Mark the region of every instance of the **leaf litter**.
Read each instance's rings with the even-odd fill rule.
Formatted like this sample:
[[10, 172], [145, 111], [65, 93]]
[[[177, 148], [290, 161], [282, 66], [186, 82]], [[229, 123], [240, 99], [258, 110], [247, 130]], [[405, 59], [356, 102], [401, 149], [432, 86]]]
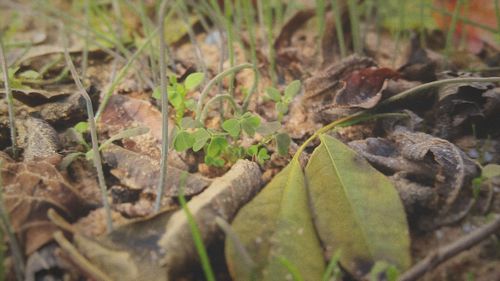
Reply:
[[[286, 5], [287, 17], [272, 30], [276, 38], [261, 36], [255, 43], [245, 31], [235, 49], [236, 63], [244, 62], [252, 56], [244, 53], [254, 44], [274, 46], [278, 89], [296, 79], [304, 80], [304, 88], [297, 97], [290, 98], [290, 107], [278, 122], [271, 103], [261, 96], [252, 99], [249, 107], [262, 124], [273, 124], [278, 137], [270, 142], [258, 127], [256, 137], [244, 136], [241, 147], [262, 143], [272, 159], [260, 165], [242, 159], [218, 168], [203, 164], [204, 150], [170, 153], [163, 209], [159, 214], [151, 214], [160, 167], [161, 113], [151, 95], [156, 77], [150, 54], [142, 54], [112, 92], [109, 103], [98, 120], [100, 143], [130, 128], [150, 128], [145, 134], [115, 140], [101, 149], [116, 230], [106, 234], [105, 218], [94, 168], [84, 157], [89, 148], [89, 132], [77, 130], [77, 123], [86, 121], [85, 104], [64, 73], [64, 65], [56, 61], [62, 50], [53, 34], [56, 29], [49, 24], [25, 26], [23, 31], [13, 33], [27, 37], [35, 46], [23, 54], [18, 48], [9, 48], [8, 61], [18, 60], [21, 69], [13, 73], [13, 81], [21, 84], [14, 92], [22, 159], [12, 159], [3, 153], [2, 175], [5, 204], [28, 261], [27, 281], [40, 274], [51, 276], [51, 269], [62, 269], [68, 276], [119, 280], [199, 280], [198, 258], [185, 214], [178, 206], [182, 175], [188, 170], [186, 183], [182, 190], [201, 232], [220, 280], [288, 280], [292, 278], [324, 280], [327, 265], [356, 280], [378, 275], [379, 280], [391, 276], [391, 270], [404, 271], [435, 248], [457, 239], [485, 223], [485, 215], [499, 214], [498, 175], [496, 167], [499, 157], [497, 120], [500, 100], [496, 84], [491, 82], [454, 83], [428, 90], [396, 102], [382, 109], [398, 114], [385, 120], [374, 120], [341, 128], [300, 145], [324, 126], [350, 114], [375, 114], [388, 98], [427, 82], [452, 78], [496, 76], [498, 72], [475, 70], [498, 64], [498, 47], [487, 33], [471, 36], [471, 29], [462, 29], [465, 47], [476, 50], [481, 46], [482, 54], [443, 54], [446, 36], [440, 31], [395, 39], [395, 35], [370, 23], [368, 12], [363, 25], [364, 55], [340, 56], [339, 34], [335, 24], [341, 22], [348, 49], [360, 30], [350, 20], [347, 6], [342, 2], [339, 14], [326, 4], [326, 27], [322, 38], [318, 38], [315, 23], [317, 8], [307, 1], [299, 9], [280, 3], [272, 6], [275, 17]], [[216, 37], [204, 18], [198, 15], [204, 6], [194, 7], [189, 12], [195, 25], [182, 24], [183, 30], [196, 29], [191, 39], [188, 31], [180, 31], [169, 47], [170, 73], [181, 81], [198, 66], [206, 65], [208, 79], [233, 64], [224, 53], [229, 34]], [[78, 65], [88, 64], [84, 78], [95, 107], [140, 41], [119, 42], [114, 50], [96, 31], [88, 30], [94, 44], [87, 50], [82, 36], [72, 33], [70, 51]], [[429, 274], [423, 280], [450, 278], [464, 279], [468, 272], [454, 267], [466, 264], [479, 280], [498, 275], [498, 259], [487, 249], [496, 246], [491, 239]], [[245, 97], [255, 79], [250, 69], [237, 73], [235, 81], [223, 80], [218, 90], [236, 90], [236, 98]], [[268, 51], [265, 46], [255, 52], [261, 74], [256, 94], [263, 93], [272, 82]], [[234, 113], [227, 107], [214, 105], [208, 115], [206, 132], [209, 136]], [[0, 123], [1, 147], [9, 152], [7, 111], [2, 104]], [[231, 228], [235, 239], [226, 239], [216, 220], [233, 221]], [[123, 5], [128, 17], [127, 24], [150, 24]], [[76, 156], [63, 169], [57, 170], [62, 158], [72, 153]], [[170, 116], [170, 137], [178, 130], [175, 116]], [[288, 142], [291, 149], [275, 148], [273, 142]], [[92, 10], [91, 18], [104, 11], [100, 5]], [[54, 209], [61, 217], [47, 216], [48, 209]], [[36, 264], [42, 257], [51, 261], [48, 265]], [[227, 131], [233, 138], [238, 135], [226, 123]], [[194, 53], [198, 47], [203, 53], [203, 61]], [[50, 84], [29, 83], [40, 78]], [[248, 23], [235, 21], [238, 29]], [[261, 14], [255, 13], [256, 19], [265, 22]], [[199, 93], [195, 91], [189, 96], [196, 99]], [[382, 267], [383, 273], [369, 272]]]

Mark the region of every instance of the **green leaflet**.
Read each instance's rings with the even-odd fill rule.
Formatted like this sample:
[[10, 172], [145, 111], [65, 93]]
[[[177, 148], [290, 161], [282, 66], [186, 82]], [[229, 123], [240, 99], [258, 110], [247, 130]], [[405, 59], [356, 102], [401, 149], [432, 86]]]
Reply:
[[297, 270], [304, 280], [321, 280], [325, 267], [322, 250], [313, 225], [308, 204], [308, 199], [303, 171], [298, 161], [295, 157], [253, 200], [242, 208], [234, 220], [231, 226], [255, 263], [255, 268], [251, 269], [246, 265], [230, 239], [226, 239], [226, 258], [230, 272], [235, 280], [285, 280], [292, 275], [283, 264], [284, 259]]
[[313, 153], [305, 170], [316, 227], [321, 240], [330, 257], [337, 249], [342, 251], [340, 263], [352, 273], [358, 276], [369, 272], [372, 265], [377, 261], [385, 261], [395, 265], [401, 270], [407, 269], [411, 263], [409, 233], [404, 209], [397, 193], [392, 184], [385, 176], [369, 165], [367, 161], [341, 142], [332, 137], [325, 135], [320, 135], [321, 145], [317, 147]]

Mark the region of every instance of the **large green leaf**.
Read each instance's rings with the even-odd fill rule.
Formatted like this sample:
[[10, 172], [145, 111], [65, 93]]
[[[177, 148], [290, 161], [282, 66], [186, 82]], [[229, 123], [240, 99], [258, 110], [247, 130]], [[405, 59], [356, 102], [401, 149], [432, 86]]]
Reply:
[[308, 199], [303, 172], [298, 160], [294, 158], [290, 164], [284, 169], [248, 204], [240, 210], [232, 225], [233, 229], [255, 263], [255, 268], [248, 268], [248, 264], [244, 260], [231, 239], [226, 239], [226, 258], [231, 274], [235, 280], [259, 280], [287, 280], [291, 275], [283, 261], [297, 269], [304, 280], [321, 280], [324, 269], [324, 261], [320, 244], [313, 225], [308, 204]]
[[341, 142], [330, 136], [321, 135], [321, 145], [316, 148], [311, 157], [305, 171], [317, 230], [321, 240], [326, 249], [329, 256], [337, 250], [342, 250], [341, 264], [352, 273], [358, 276], [367, 273], [376, 261], [385, 261], [395, 265], [401, 270], [408, 268], [411, 263], [409, 233], [404, 209], [397, 192], [388, 178], [369, 165], [367, 161]]

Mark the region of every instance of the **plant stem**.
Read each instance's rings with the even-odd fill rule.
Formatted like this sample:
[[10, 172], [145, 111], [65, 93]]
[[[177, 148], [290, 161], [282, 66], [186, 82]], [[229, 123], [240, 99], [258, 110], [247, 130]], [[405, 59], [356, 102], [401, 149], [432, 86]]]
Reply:
[[[230, 67], [234, 67], [235, 63], [234, 47], [233, 43], [234, 39], [234, 32], [232, 24], [232, 19], [233, 11], [232, 2], [229, 0], [225, 0], [224, 4], [225, 14], [225, 22], [227, 35], [227, 39], [229, 58]], [[233, 96], [234, 96], [234, 84], [235, 74], [230, 75], [229, 86], [229, 94]]]
[[8, 69], [2, 40], [3, 34], [0, 33], [0, 62], [2, 66], [2, 70], [4, 75], [4, 85], [6, 94], [6, 98], [8, 107], [9, 122], [12, 147], [13, 158], [17, 160], [17, 135], [15, 121], [15, 115], [13, 102], [13, 98], [11, 90], [10, 83], [8, 75]]
[[325, 0], [315, 0], [316, 4], [316, 21], [318, 33], [317, 44], [317, 52], [321, 57], [321, 53], [322, 47], [321, 49], [322, 44], [322, 40], [324, 35], [325, 27]]
[[354, 52], [360, 54], [362, 54], [362, 49], [360, 33], [360, 27], [358, 10], [357, 1], [355, 0], [347, 0], [348, 3], [349, 15], [351, 26], [351, 31], [353, 40]]
[[269, 72], [271, 77], [272, 85], [275, 87], [277, 83], [276, 64], [276, 56], [273, 41], [273, 24], [272, 7], [270, 1], [263, 1], [264, 18], [265, 26], [267, 33], [268, 54], [270, 66]]
[[203, 102], [206, 98], [208, 94], [211, 89], [215, 84], [226, 76], [233, 73], [246, 68], [253, 68], [253, 65], [249, 63], [245, 63], [238, 65], [228, 69], [220, 73], [210, 80], [202, 91], [199, 99], [197, 105], [195, 113], [197, 121], [201, 119], [201, 113], [203, 105]]
[[405, 6], [406, 1], [400, 1], [398, 6], [399, 20], [395, 41], [395, 45], [394, 54], [392, 58], [392, 65], [394, 69], [395, 67], [395, 63], [400, 51], [400, 43], [402, 34], [404, 30], [405, 17], [406, 11], [406, 4]]
[[97, 170], [98, 180], [101, 192], [102, 200], [106, 215], [106, 223], [108, 234], [113, 230], [112, 219], [111, 211], [107, 196], [107, 189], [102, 166], [101, 157], [99, 151], [98, 139], [94, 115], [91, 98], [86, 91], [81, 82], [77, 72], [69, 54], [67, 46], [67, 40], [65, 35], [64, 37], [64, 52], [66, 63], [69, 68], [74, 81], [75, 82], [80, 93], [85, 100], [88, 117], [89, 130], [91, 134], [93, 157], [93, 162], [96, 169]]
[[[185, 5], [184, 1], [177, 1], [179, 16], [181, 17], [186, 28], [187, 33], [195, 52], [196, 57], [197, 61], [197, 68], [202, 72], [206, 74], [207, 73], [207, 69], [205, 61], [204, 61], [202, 52], [200, 47], [196, 39], [196, 36], [192, 29], [191, 24], [188, 19], [189, 19], [189, 16], [186, 5]], [[204, 84], [204, 82], [201, 83]]]
[[106, 107], [108, 102], [112, 95], [115, 88], [122, 80], [128, 72], [133, 63], [139, 56], [155, 36], [158, 29], [155, 29], [146, 39], [144, 43], [143, 43], [129, 59], [124, 67], [120, 69], [120, 70], [116, 78], [107, 89], [102, 101], [98, 108], [96, 115], [96, 120], [98, 120], [102, 114], [102, 113]]
[[378, 112], [382, 108], [390, 104], [414, 94], [430, 88], [456, 83], [490, 82], [500, 82], [500, 77], [495, 77], [479, 78], [475, 77], [473, 78], [455, 78], [436, 81], [420, 85], [411, 89], [402, 92], [381, 102], [374, 108], [364, 111], [360, 111], [345, 117], [340, 118], [321, 128], [306, 140], [299, 148], [293, 157], [298, 159], [298, 158], [310, 142], [311, 142], [322, 134], [332, 129], [337, 126], [344, 124], [351, 121], [358, 121], [386, 116], [387, 114], [368, 115]]
[[455, 32], [456, 26], [460, 12], [460, 10], [463, 4], [463, 0], [459, 0], [457, 1], [456, 2], [455, 7], [450, 25], [450, 26], [447, 32], [445, 47], [445, 55], [447, 58], [450, 54], [452, 47], [453, 41], [453, 37]]
[[500, 77], [472, 77], [470, 78], [454, 78], [435, 81], [423, 84], [405, 91], [400, 93], [385, 100], [378, 104], [377, 107], [378, 108], [402, 99], [406, 97], [427, 89], [439, 86], [456, 83], [462, 83], [485, 82], [500, 82]]
[[[250, 48], [251, 56], [251, 61], [256, 71], [255, 81], [259, 82], [259, 75], [257, 65], [258, 64], [257, 55], [256, 45], [257, 43], [255, 33], [256, 28], [255, 27], [255, 21], [254, 10], [253, 5], [251, 0], [243, 0], [243, 14], [246, 25], [246, 29], [248, 33], [249, 37]], [[255, 82], [254, 86], [258, 85]], [[252, 91], [254, 90], [256, 89], [252, 89]]]
[[419, 3], [419, 34], [420, 46], [421, 48], [425, 48], [426, 45], [425, 34], [424, 18], [425, 12], [425, 0], [420, 0]]
[[[82, 56], [81, 77], [85, 77], [88, 64], [89, 39], [90, 35], [89, 29], [85, 29], [84, 42], [84, 46]], [[91, 0], [85, 0], [84, 4], [85, 26], [90, 27], [90, 14], [89, 7], [90, 3], [88, 2]]]
[[[7, 234], [14, 261], [14, 267], [17, 279], [20, 280], [24, 280], [25, 264], [23, 258], [23, 253], [15, 235], [13, 228], [8, 215], [5, 209], [3, 195], [3, 180], [0, 172], [0, 219], [5, 233]], [[3, 164], [3, 160], [0, 160], [0, 169]]]
[[193, 240], [200, 259], [204, 274], [207, 281], [216, 281], [215, 276], [211, 267], [209, 258], [205, 247], [203, 243], [202, 235], [194, 217], [193, 216], [187, 204], [184, 194], [185, 180], [186, 182], [187, 172], [183, 172], [180, 179], [180, 183], [179, 202], [187, 218]]
[[335, 21], [335, 25], [337, 38], [339, 43], [340, 53], [341, 58], [342, 58], [346, 57], [347, 53], [346, 49], [344, 33], [341, 16], [341, 7], [339, 3], [339, 0], [332, 0], [332, 8], [334, 13]]
[[206, 103], [201, 113], [201, 116], [200, 121], [203, 123], [206, 118], [208, 111], [208, 110], [215, 102], [220, 101], [226, 99], [232, 107], [235, 112], [240, 113], [241, 113], [233, 97], [229, 94], [221, 94], [213, 97]]
[[169, 146], [168, 133], [168, 99], [166, 69], [165, 53], [166, 49], [165, 45], [164, 22], [166, 9], [168, 0], [162, 0], [158, 14], [158, 24], [160, 43], [160, 62], [159, 60], [160, 75], [161, 108], [162, 116], [162, 140], [160, 166], [160, 178], [158, 183], [154, 211], [159, 212], [161, 205], [161, 201], [164, 193], [164, 189], [168, 172], [168, 150]]

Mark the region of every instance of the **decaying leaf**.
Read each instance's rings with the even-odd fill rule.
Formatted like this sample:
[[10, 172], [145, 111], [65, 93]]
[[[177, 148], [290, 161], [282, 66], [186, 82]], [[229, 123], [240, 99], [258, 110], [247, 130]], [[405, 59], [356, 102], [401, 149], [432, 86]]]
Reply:
[[[392, 179], [399, 191], [409, 215], [425, 216], [425, 220], [433, 220], [435, 225], [443, 222], [443, 218], [457, 204], [462, 206], [461, 210], [466, 209], [459, 199], [463, 189], [478, 173], [477, 165], [465, 155], [461, 150], [451, 143], [424, 133], [416, 133], [397, 126], [394, 131], [389, 134], [388, 139], [371, 138], [361, 141], [354, 141], [348, 144], [364, 157], [378, 169], [390, 175], [394, 175]], [[432, 217], [427, 217], [430, 210]], [[441, 216], [436, 216], [437, 212]]]
[[389, 179], [369, 165], [364, 159], [338, 140], [324, 134], [321, 138], [321, 145], [316, 148], [312, 155], [306, 168], [306, 174], [316, 228], [329, 258], [336, 251], [340, 249], [342, 253], [340, 263], [350, 272], [356, 276], [367, 274], [376, 261], [385, 261], [395, 265], [401, 270], [408, 268], [411, 263], [409, 234], [405, 212], [397, 193]]
[[[155, 194], [160, 172], [160, 167], [158, 162], [145, 155], [128, 150], [116, 145], [111, 144], [102, 149], [102, 154], [104, 162], [112, 168], [111, 173], [123, 184], [131, 189], [142, 190], [147, 193]], [[209, 185], [210, 180], [199, 175], [191, 174], [186, 178], [186, 185], [183, 193], [188, 196], [200, 193], [203, 189]], [[179, 181], [182, 171], [174, 166], [168, 166], [168, 176], [165, 188], [165, 196], [177, 196], [179, 193]]]
[[324, 261], [320, 244], [316, 235], [309, 210], [304, 175], [298, 160], [294, 158], [291, 163], [272, 179], [270, 183], [248, 204], [242, 208], [231, 226], [255, 263], [255, 268], [247, 268], [247, 265], [241, 257], [230, 239], [226, 239], [226, 259], [230, 272], [235, 280], [249, 280], [251, 275], [257, 280], [286, 280], [291, 275], [279, 259], [285, 259], [297, 269], [305, 280], [321, 280], [324, 269]]
[[[485, 119], [489, 117], [485, 113], [494, 114], [496, 113], [485, 111], [486, 98], [481, 95], [494, 86], [492, 83], [481, 83], [462, 83], [445, 85], [439, 89], [437, 96], [438, 100], [435, 106], [433, 119], [435, 120], [435, 125], [433, 135], [446, 139], [452, 139], [459, 135], [463, 135], [464, 130], [469, 130], [474, 124], [478, 124]], [[440, 75], [441, 79], [464, 77], [474, 77], [469, 73], [463, 73], [445, 72]]]
[[348, 75], [342, 83], [343, 85], [339, 92], [336, 94], [333, 105], [341, 107], [358, 107], [367, 109], [375, 106], [382, 99], [382, 92], [386, 87], [387, 80], [398, 77], [398, 73], [388, 68], [375, 68], [371, 67], [354, 71]]
[[12, 225], [22, 244], [27, 255], [31, 254], [41, 246], [52, 240], [52, 234], [57, 228], [47, 220], [46, 214], [48, 209], [54, 208], [63, 214], [68, 218], [74, 218], [87, 211], [90, 206], [86, 203], [73, 187], [66, 182], [62, 176], [53, 165], [43, 161], [29, 161], [18, 163], [12, 161], [9, 157], [2, 153], [0, 156], [3, 162], [1, 169], [5, 202], [5, 208], [10, 216]]
[[326, 95], [330, 96], [330, 100], [332, 100], [338, 90], [342, 85], [339, 85], [340, 81], [345, 80], [353, 71], [370, 67], [376, 66], [376, 63], [371, 59], [367, 57], [363, 57], [356, 55], [352, 55], [332, 65], [330, 65], [319, 71], [309, 78], [304, 82], [305, 90], [305, 98], [308, 99], [314, 98], [320, 95]]
[[[108, 135], [114, 135], [128, 128], [136, 126], [150, 128], [149, 132], [140, 136], [135, 137], [123, 142], [126, 148], [142, 154], [145, 154], [155, 159], [160, 159], [160, 147], [162, 139], [161, 132], [162, 132], [161, 125], [162, 120], [160, 111], [148, 101], [121, 95], [113, 95], [110, 99], [108, 105], [104, 111], [98, 125], [103, 131], [107, 131]], [[172, 131], [175, 126], [173, 121], [169, 119], [169, 136], [172, 136]], [[169, 158], [170, 164], [173, 164], [171, 159], [178, 154], [173, 153], [169, 153]], [[169, 143], [173, 140], [170, 138]]]
[[19, 143], [25, 144], [24, 151], [24, 160], [26, 161], [41, 160], [56, 156], [57, 157], [57, 152], [60, 148], [60, 144], [57, 133], [54, 128], [49, 125], [48, 123], [41, 119], [29, 117], [21, 123], [25, 126], [19, 126], [17, 127], [23, 130], [19, 130], [19, 136], [25, 138]]

